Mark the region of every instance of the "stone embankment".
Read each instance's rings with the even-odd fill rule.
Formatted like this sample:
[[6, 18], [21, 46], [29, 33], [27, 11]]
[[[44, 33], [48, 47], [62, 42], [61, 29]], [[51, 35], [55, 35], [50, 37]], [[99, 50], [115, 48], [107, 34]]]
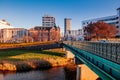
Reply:
[[45, 69], [53, 67], [64, 66], [68, 64], [70, 60], [66, 59], [61, 59], [63, 60], [58, 59], [60, 60], [49, 59], [47, 60], [33, 60], [19, 61], [1, 61], [0, 64], [0, 70], [3, 71], [27, 71], [35, 69]]

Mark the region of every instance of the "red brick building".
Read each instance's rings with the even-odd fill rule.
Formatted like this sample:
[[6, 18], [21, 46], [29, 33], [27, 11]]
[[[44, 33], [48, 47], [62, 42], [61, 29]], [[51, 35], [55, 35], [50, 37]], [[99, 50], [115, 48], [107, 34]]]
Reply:
[[31, 36], [32, 37], [34, 42], [39, 41], [59, 41], [60, 39], [60, 28], [58, 27], [45, 27], [41, 26], [37, 26], [35, 27], [30, 29], [29, 32], [29, 36]]

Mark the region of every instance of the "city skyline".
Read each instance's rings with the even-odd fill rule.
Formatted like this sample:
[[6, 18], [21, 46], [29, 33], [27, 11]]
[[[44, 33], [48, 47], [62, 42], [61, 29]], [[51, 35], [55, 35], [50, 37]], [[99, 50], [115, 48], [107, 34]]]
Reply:
[[81, 21], [89, 19], [102, 17], [107, 16], [115, 15], [117, 14], [116, 10], [120, 5], [119, 0], [85, 0], [0, 0], [0, 16], [0, 20], [5, 19], [13, 26], [16, 27], [28, 28], [27, 29], [31, 28], [35, 26], [39, 26], [42, 25], [42, 16], [46, 15], [54, 16], [56, 19], [56, 23], [57, 27], [59, 25], [63, 33], [64, 29], [64, 18], [71, 18], [72, 20], [72, 29], [77, 29], [82, 28], [81, 25]]

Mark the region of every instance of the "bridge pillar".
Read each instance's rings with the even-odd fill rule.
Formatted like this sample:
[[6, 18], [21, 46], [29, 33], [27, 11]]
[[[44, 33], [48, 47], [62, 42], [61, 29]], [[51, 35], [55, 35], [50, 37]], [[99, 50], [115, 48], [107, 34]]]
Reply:
[[99, 76], [90, 69], [84, 64], [81, 64], [77, 66], [77, 73], [76, 80], [99, 80]]
[[81, 80], [80, 76], [81, 78], [81, 67], [77, 66], [77, 70], [76, 73], [77, 71], [76, 80]]

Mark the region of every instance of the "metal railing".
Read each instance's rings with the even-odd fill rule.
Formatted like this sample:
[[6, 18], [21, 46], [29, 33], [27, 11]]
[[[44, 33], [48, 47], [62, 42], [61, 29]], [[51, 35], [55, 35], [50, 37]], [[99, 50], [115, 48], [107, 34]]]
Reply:
[[76, 41], [70, 42], [72, 41], [67, 41], [63, 43], [73, 46], [77, 48], [81, 48], [79, 49], [84, 50], [96, 55], [97, 55], [111, 61], [116, 63], [120, 64], [120, 43], [107, 43], [93, 42], [84, 42]]

